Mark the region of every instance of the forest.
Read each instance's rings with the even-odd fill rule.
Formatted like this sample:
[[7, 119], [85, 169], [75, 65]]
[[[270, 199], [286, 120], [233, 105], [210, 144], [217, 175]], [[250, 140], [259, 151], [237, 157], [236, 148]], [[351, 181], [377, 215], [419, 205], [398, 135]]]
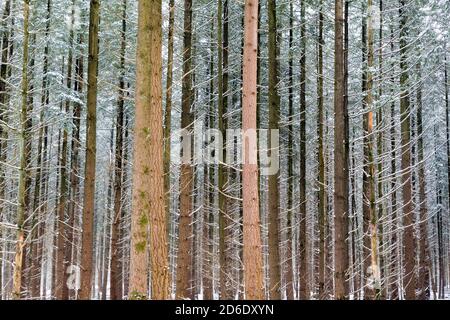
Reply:
[[0, 0], [0, 300], [450, 300], [450, 130], [449, 79], [450, 1], [441, 0]]

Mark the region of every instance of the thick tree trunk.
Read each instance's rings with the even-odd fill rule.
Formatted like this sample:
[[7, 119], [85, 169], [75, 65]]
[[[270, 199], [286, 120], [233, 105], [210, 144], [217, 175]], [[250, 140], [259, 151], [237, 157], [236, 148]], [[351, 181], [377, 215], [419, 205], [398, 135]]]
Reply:
[[258, 32], [257, 28], [258, 22], [258, 0], [245, 0], [244, 35], [243, 76], [243, 93], [242, 126], [244, 133], [248, 136], [255, 135], [246, 141], [243, 139], [243, 155], [244, 159], [242, 176], [243, 190], [243, 214], [244, 250], [243, 260], [244, 266], [245, 298], [251, 300], [264, 298], [263, 267], [260, 228], [258, 184], [258, 168], [257, 159], [256, 126], [256, 120], [257, 62]]
[[[140, 0], [139, 8], [137, 67], [137, 82], [134, 158], [133, 179], [133, 200], [130, 287], [129, 299], [145, 299], [147, 295], [147, 267], [148, 259], [147, 255], [148, 237], [150, 242], [151, 287], [152, 299], [159, 300], [165, 300], [169, 298], [169, 274], [168, 261], [164, 188], [163, 140], [162, 87], [161, 79], [162, 59], [162, 7], [161, 0]], [[149, 238], [146, 233], [150, 233]]]
[[90, 7], [89, 40], [88, 84], [87, 95], [87, 126], [86, 151], [85, 172], [82, 235], [81, 260], [81, 286], [79, 294], [79, 299], [84, 300], [88, 300], [91, 298], [93, 258], [93, 236], [94, 228], [93, 224], [94, 216], [96, 164], [96, 123], [97, 91], [98, 58], [99, 48], [99, 41], [98, 36], [100, 17], [100, 0], [90, 0]]

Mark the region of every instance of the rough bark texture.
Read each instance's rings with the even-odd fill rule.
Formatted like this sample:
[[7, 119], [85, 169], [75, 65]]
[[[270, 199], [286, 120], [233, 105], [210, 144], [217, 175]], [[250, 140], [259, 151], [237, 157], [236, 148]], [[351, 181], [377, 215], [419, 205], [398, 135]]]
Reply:
[[[281, 283], [280, 260], [279, 244], [280, 242], [279, 229], [279, 212], [280, 208], [279, 201], [279, 185], [278, 187], [279, 173], [268, 176], [269, 230], [268, 236], [269, 248], [269, 274], [270, 281], [269, 286], [270, 298], [273, 300], [281, 300], [281, 294], [280, 285]], [[280, 112], [280, 99], [277, 91], [278, 77], [277, 46], [277, 25], [276, 0], [269, 0], [267, 8], [268, 12], [269, 39], [268, 43], [269, 59], [268, 63], [269, 67], [269, 129], [274, 129], [279, 130]], [[270, 149], [277, 147], [272, 145], [273, 141], [269, 141]]]
[[[247, 144], [243, 140], [243, 151], [244, 159], [242, 179], [243, 187], [243, 242], [244, 246], [243, 257], [244, 266], [245, 298], [251, 300], [259, 300], [264, 298], [263, 269], [261, 245], [259, 210], [258, 179], [258, 164], [247, 156], [251, 153], [256, 153], [256, 150], [248, 150], [252, 147], [256, 148], [256, 144], [249, 143]], [[242, 115], [243, 131], [247, 133], [256, 129], [256, 113], [257, 107], [256, 103], [257, 79], [257, 56], [258, 38], [257, 34], [258, 16], [258, 0], [245, 0], [244, 33], [243, 77], [243, 106]]]
[[79, 300], [88, 300], [91, 298], [93, 262], [93, 243], [95, 195], [96, 155], [96, 130], [97, 84], [98, 62], [99, 45], [98, 36], [100, 17], [100, 0], [90, 0], [89, 44], [88, 76], [87, 101], [87, 129], [85, 170], [84, 197], [83, 210], [81, 260], [81, 285], [79, 295]]
[[161, 56], [162, 50], [162, 7], [161, 0], [140, 0], [139, 7], [137, 64], [136, 112], [133, 181], [133, 198], [131, 260], [130, 279], [130, 299], [141, 299], [147, 296], [147, 235], [149, 231], [150, 251], [151, 279], [152, 299], [161, 300], [169, 299], [169, 277], [166, 224], [164, 186], [163, 141], [162, 87], [161, 78], [162, 60]]
[[334, 208], [335, 238], [335, 268], [334, 272], [335, 288], [335, 299], [339, 300], [348, 299], [349, 289], [347, 277], [349, 263], [348, 256], [348, 246], [347, 242], [348, 232], [348, 174], [347, 133], [347, 117], [346, 113], [347, 109], [345, 104], [346, 98], [345, 99], [346, 92], [344, 58], [344, 11], [343, 0], [335, 0], [335, 73], [334, 96], [335, 122], [335, 169]]
[[[176, 298], [181, 299], [192, 298], [191, 281], [192, 274], [191, 270], [192, 252], [192, 198], [191, 198], [193, 187], [193, 170], [190, 163], [184, 163], [181, 165], [180, 188], [180, 207], [179, 230], [179, 240], [177, 268]], [[184, 0], [184, 25], [183, 48], [183, 74], [184, 74], [182, 86], [182, 114], [181, 127], [188, 130], [192, 120], [191, 106], [193, 102], [192, 91], [192, 60], [192, 0]]]

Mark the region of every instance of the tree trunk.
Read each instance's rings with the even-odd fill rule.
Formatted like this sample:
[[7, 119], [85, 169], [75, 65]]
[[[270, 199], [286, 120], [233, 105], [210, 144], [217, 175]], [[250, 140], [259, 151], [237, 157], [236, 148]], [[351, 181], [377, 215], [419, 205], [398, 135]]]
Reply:
[[[365, 84], [363, 87], [365, 115], [364, 116], [364, 147], [363, 192], [364, 240], [365, 253], [364, 256], [364, 269], [366, 283], [364, 285], [365, 299], [374, 299], [378, 298], [380, 291], [380, 279], [378, 261], [378, 232], [376, 211], [375, 186], [375, 178], [376, 172], [374, 156], [373, 110], [373, 77], [372, 70], [374, 67], [374, 41], [372, 9], [372, 0], [368, 0], [367, 34], [363, 33], [364, 45], [365, 48], [367, 44], [367, 63], [365, 72]], [[365, 37], [367, 35], [367, 43]]]
[[[179, 230], [179, 242], [177, 262], [177, 276], [176, 299], [188, 299], [193, 297], [191, 286], [191, 281], [192, 243], [191, 239], [192, 231], [192, 199], [191, 197], [193, 188], [192, 179], [193, 181], [192, 157], [181, 165], [180, 188], [180, 207]], [[192, 88], [192, 25], [192, 0], [184, 0], [184, 22], [183, 51], [183, 68], [182, 97], [182, 113], [181, 128], [188, 131], [193, 119], [191, 109], [193, 103]], [[191, 150], [185, 150], [188, 154]]]
[[111, 238], [111, 255], [110, 296], [110, 300], [118, 300], [122, 299], [123, 295], [121, 280], [123, 275], [121, 273], [121, 262], [119, 259], [119, 249], [121, 219], [123, 202], [122, 204], [123, 189], [122, 182], [124, 166], [122, 157], [123, 147], [123, 136], [125, 93], [125, 58], [126, 52], [127, 10], [127, 0], [123, 0], [122, 5], [122, 24], [121, 41], [120, 64], [120, 76], [119, 83], [118, 102], [116, 122], [116, 133], [114, 177], [114, 203]]
[[89, 40], [88, 84], [87, 95], [87, 130], [85, 172], [82, 233], [81, 262], [81, 286], [79, 295], [79, 299], [88, 301], [91, 297], [92, 280], [93, 244], [93, 234], [94, 228], [93, 224], [94, 216], [95, 191], [96, 159], [96, 118], [97, 96], [97, 85], [98, 63], [99, 41], [98, 36], [100, 17], [100, 0], [90, 0], [90, 7]]
[[348, 245], [347, 243], [348, 231], [348, 141], [347, 132], [348, 122], [346, 102], [346, 83], [344, 51], [344, 11], [343, 0], [335, 0], [335, 76], [334, 93], [335, 127], [335, 169], [334, 205], [335, 215], [334, 219], [335, 227], [335, 242], [334, 246], [335, 254], [335, 266], [334, 270], [335, 288], [335, 299], [340, 300], [348, 299], [349, 291], [347, 276], [349, 262], [348, 257]]
[[[428, 230], [427, 226], [428, 222], [428, 215], [426, 201], [426, 184], [424, 156], [423, 135], [422, 108], [423, 110], [422, 99], [422, 83], [417, 88], [417, 93], [416, 97], [417, 101], [417, 124], [418, 146], [419, 178], [420, 222], [419, 229], [420, 233], [419, 248], [420, 248], [419, 255], [419, 272], [418, 285], [419, 293], [418, 298], [421, 300], [428, 300], [430, 296], [429, 283], [429, 270], [430, 266], [429, 263]], [[421, 65], [420, 62], [417, 67], [419, 79], [421, 79]]]
[[323, 52], [325, 43], [323, 34], [324, 30], [323, 0], [321, 0], [319, 12], [319, 38], [317, 47], [318, 51], [317, 93], [318, 101], [318, 157], [319, 173], [318, 180], [319, 186], [318, 207], [319, 239], [319, 299], [325, 299], [325, 274], [326, 262], [325, 234], [327, 222], [327, 210], [326, 199], [327, 201], [325, 170], [324, 137], [324, 79]]
[[400, 83], [401, 88], [400, 101], [401, 124], [402, 142], [402, 156], [401, 165], [402, 169], [403, 217], [403, 227], [404, 233], [403, 238], [404, 254], [404, 261], [405, 271], [403, 279], [403, 285], [405, 292], [405, 299], [410, 300], [415, 299], [414, 266], [415, 266], [414, 229], [413, 231], [414, 216], [412, 198], [411, 167], [410, 132], [410, 114], [409, 79], [407, 60], [407, 53], [408, 17], [405, 11], [406, 5], [404, 0], [400, 0], [399, 17], [400, 15], [400, 66], [401, 70]]
[[166, 101], [164, 123], [164, 158], [165, 188], [166, 196], [165, 194], [166, 201], [165, 205], [166, 209], [167, 231], [166, 231], [168, 241], [170, 238], [170, 232], [172, 219], [170, 213], [170, 201], [171, 197], [170, 188], [170, 181], [171, 173], [170, 169], [171, 163], [171, 127], [172, 119], [171, 115], [172, 109], [173, 63], [174, 55], [174, 39], [175, 17], [175, 0], [170, 0], [169, 5], [169, 19], [168, 42], [168, 51], [167, 56], [168, 60], [167, 65], [166, 90]]
[[[270, 298], [273, 300], [281, 300], [281, 295], [280, 285], [281, 283], [280, 260], [279, 245], [280, 241], [279, 232], [279, 212], [280, 208], [279, 199], [279, 185], [278, 187], [279, 173], [268, 176], [268, 180], [269, 230], [268, 234], [269, 250], [269, 278], [270, 282], [269, 286]], [[280, 112], [280, 98], [277, 91], [278, 80], [277, 27], [277, 11], [276, 0], [269, 0], [267, 8], [269, 33], [268, 34], [268, 44], [269, 58], [268, 62], [269, 70], [269, 93], [269, 130], [279, 130]], [[271, 140], [269, 149], [273, 155], [272, 148], [277, 147], [272, 145]]]
[[136, 110], [133, 186], [132, 242], [130, 280], [130, 299], [141, 299], [147, 297], [147, 233], [150, 232], [150, 262], [152, 275], [151, 279], [152, 299], [159, 300], [165, 300], [169, 298], [169, 276], [167, 244], [164, 186], [163, 142], [162, 85], [161, 80], [162, 58], [162, 9], [161, 0], [140, 0], [139, 5], [139, 17], [138, 32]]
[[288, 206], [286, 232], [287, 241], [285, 261], [286, 265], [285, 269], [286, 297], [289, 301], [294, 299], [293, 252], [293, 234], [292, 229], [293, 223], [292, 212], [293, 210], [294, 196], [293, 192], [294, 186], [294, 138], [293, 119], [294, 115], [294, 102], [293, 87], [294, 83], [293, 66], [293, 59], [292, 55], [294, 36], [294, 15], [293, 0], [289, 1], [289, 65], [288, 69], [289, 79], [289, 100], [288, 104], [289, 118], [290, 119], [288, 129], [289, 140], [288, 173]]
[[245, 298], [251, 300], [260, 300], [264, 298], [263, 268], [259, 212], [258, 177], [257, 150], [256, 137], [256, 94], [257, 88], [256, 81], [257, 76], [258, 18], [258, 0], [245, 0], [243, 74], [243, 93], [242, 126], [244, 134], [250, 136], [249, 141], [243, 138], [243, 155], [244, 159], [242, 176], [243, 190], [243, 209], [244, 253], [243, 260], [244, 266]]
[[300, 36], [301, 40], [300, 75], [300, 219], [300, 240], [299, 238], [300, 271], [299, 278], [300, 283], [299, 300], [308, 300], [310, 295], [309, 283], [308, 250], [307, 235], [306, 188], [306, 61], [306, 9], [306, 0], [301, 0], [301, 17]]
[[25, 232], [24, 227], [27, 203], [26, 202], [27, 164], [27, 148], [29, 133], [27, 132], [28, 114], [28, 95], [29, 85], [28, 81], [29, 35], [29, 21], [30, 7], [29, 0], [24, 0], [23, 5], [23, 15], [24, 19], [23, 26], [23, 54], [22, 73], [21, 94], [20, 123], [20, 134], [19, 141], [20, 155], [19, 174], [18, 187], [17, 226], [17, 239], [14, 262], [13, 279], [13, 291], [12, 295], [13, 299], [20, 299], [22, 296], [22, 274], [24, 249], [26, 244], [25, 239]]

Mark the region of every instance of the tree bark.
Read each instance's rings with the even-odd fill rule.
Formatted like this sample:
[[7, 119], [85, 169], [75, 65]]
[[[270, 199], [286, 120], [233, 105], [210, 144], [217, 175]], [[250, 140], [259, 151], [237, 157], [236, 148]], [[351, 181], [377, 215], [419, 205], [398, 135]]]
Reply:
[[147, 233], [149, 232], [150, 247], [151, 282], [152, 300], [165, 300], [169, 298], [169, 276], [166, 225], [164, 185], [162, 96], [161, 70], [162, 66], [162, 7], [161, 0], [140, 0], [139, 7], [137, 65], [136, 111], [133, 182], [132, 246], [131, 250], [130, 291], [130, 299], [144, 299], [147, 295], [147, 265], [148, 261], [147, 252]]
[[346, 101], [346, 84], [344, 50], [344, 9], [343, 0], [335, 0], [335, 72], [334, 95], [335, 125], [335, 169], [334, 207], [335, 239], [334, 249], [335, 251], [335, 268], [334, 272], [335, 286], [335, 299], [340, 300], [348, 299], [349, 295], [348, 276], [347, 272], [349, 267], [347, 238], [348, 234], [348, 144], [347, 130], [348, 124]]
[[[193, 187], [193, 170], [190, 163], [184, 163], [181, 165], [180, 188], [180, 207], [179, 230], [179, 242], [177, 262], [177, 272], [176, 299], [189, 299], [193, 297], [193, 293], [191, 289], [192, 269], [192, 243], [191, 239], [192, 231], [192, 198], [191, 198]], [[191, 109], [193, 103], [192, 88], [192, 0], [184, 0], [184, 25], [183, 48], [183, 68], [182, 97], [182, 103], [181, 128], [188, 131], [193, 119]], [[187, 160], [191, 162], [193, 158]]]
[[90, 0], [89, 44], [88, 79], [87, 100], [87, 130], [84, 192], [83, 215], [82, 229], [81, 264], [81, 286], [79, 294], [79, 299], [88, 301], [91, 297], [92, 279], [93, 246], [94, 218], [95, 189], [96, 171], [96, 129], [97, 85], [98, 64], [99, 42], [98, 36], [100, 17], [100, 0]]
[[410, 135], [410, 108], [409, 78], [407, 60], [407, 53], [408, 17], [405, 11], [406, 5], [404, 0], [400, 0], [399, 14], [400, 18], [400, 66], [401, 70], [400, 81], [401, 90], [400, 99], [401, 127], [402, 139], [402, 155], [401, 164], [403, 189], [402, 187], [403, 201], [403, 227], [404, 233], [403, 237], [404, 255], [404, 270], [403, 284], [405, 292], [405, 298], [408, 300], [415, 300], [415, 294], [414, 272], [415, 262], [415, 250], [413, 229], [414, 217], [412, 198], [412, 192], [411, 171], [410, 167], [411, 163]]
[[[244, 251], [243, 258], [244, 266], [245, 298], [251, 300], [260, 300], [264, 298], [263, 267], [261, 245], [259, 210], [258, 179], [258, 171], [257, 156], [256, 143], [246, 143], [244, 138], [243, 145], [243, 154], [244, 158], [242, 178], [243, 188], [243, 213]], [[245, 0], [244, 23], [244, 44], [243, 67], [243, 96], [242, 125], [244, 133], [256, 135], [256, 94], [258, 38], [257, 34], [258, 16], [258, 0]], [[251, 153], [256, 156], [250, 157]]]

